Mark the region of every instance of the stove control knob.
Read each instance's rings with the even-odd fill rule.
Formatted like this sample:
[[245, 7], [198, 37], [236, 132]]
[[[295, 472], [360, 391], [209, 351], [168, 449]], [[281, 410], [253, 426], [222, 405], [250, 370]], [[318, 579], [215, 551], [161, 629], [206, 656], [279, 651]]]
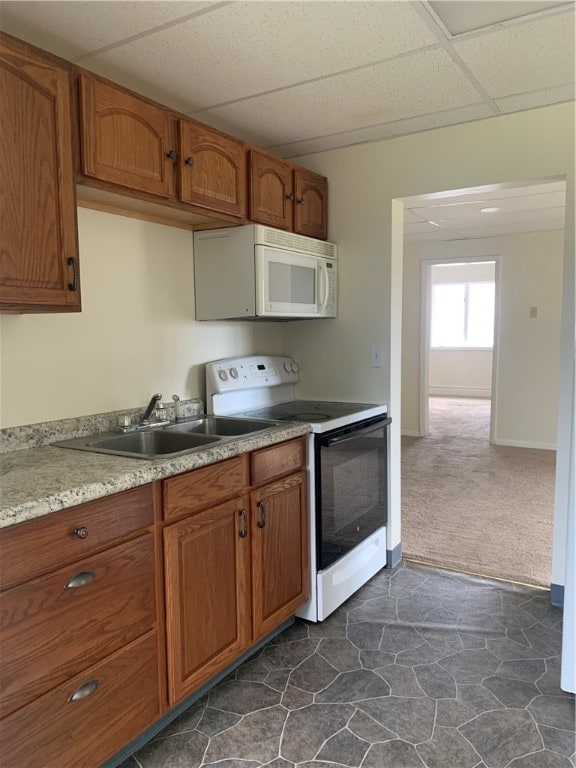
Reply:
[[298, 364], [292, 363], [290, 367], [291, 372], [294, 373], [298, 373], [299, 369], [297, 365]]
[[284, 368], [286, 372], [291, 372], [292, 368], [291, 367], [291, 363], [289, 362], [285, 362], [284, 364]]
[[229, 369], [229, 373], [230, 375], [233, 379], [237, 379], [239, 374], [237, 368], [233, 367]]
[[228, 379], [228, 375], [226, 371], [222, 369], [218, 371], [218, 375], [219, 377], [222, 381], [226, 381]]

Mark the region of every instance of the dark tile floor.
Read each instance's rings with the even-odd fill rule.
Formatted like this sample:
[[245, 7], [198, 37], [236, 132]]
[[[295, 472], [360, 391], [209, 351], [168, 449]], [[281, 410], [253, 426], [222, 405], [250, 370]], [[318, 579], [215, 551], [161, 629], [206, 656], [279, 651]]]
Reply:
[[575, 764], [574, 697], [560, 690], [561, 610], [549, 606], [548, 592], [410, 563], [403, 563], [393, 571], [383, 570], [321, 625], [298, 621], [235, 671], [125, 763], [122, 768], [353, 768], [569, 768]]

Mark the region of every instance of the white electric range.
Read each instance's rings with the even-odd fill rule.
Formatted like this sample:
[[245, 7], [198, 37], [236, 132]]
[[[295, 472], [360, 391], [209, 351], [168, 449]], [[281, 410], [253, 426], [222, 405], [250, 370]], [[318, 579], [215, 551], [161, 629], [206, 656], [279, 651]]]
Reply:
[[254, 355], [217, 360], [206, 365], [206, 397], [208, 414], [245, 416], [270, 420], [308, 423], [313, 431], [308, 437], [308, 476], [310, 575], [310, 599], [298, 613], [301, 618], [321, 622], [386, 564], [386, 530], [388, 493], [387, 428], [390, 423], [386, 405], [344, 402], [299, 400], [295, 398], [294, 387], [299, 381], [299, 369], [292, 358], [281, 356]]

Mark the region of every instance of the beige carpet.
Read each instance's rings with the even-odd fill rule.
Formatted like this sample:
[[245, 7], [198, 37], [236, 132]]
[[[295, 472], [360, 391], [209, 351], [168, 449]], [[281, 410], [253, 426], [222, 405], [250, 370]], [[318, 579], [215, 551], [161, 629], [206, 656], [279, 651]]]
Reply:
[[489, 440], [490, 401], [486, 399], [430, 397], [430, 435], [425, 438], [402, 437], [402, 547], [404, 556], [485, 575], [549, 587], [551, 580], [551, 562], [555, 471], [555, 452], [551, 451], [490, 445]]

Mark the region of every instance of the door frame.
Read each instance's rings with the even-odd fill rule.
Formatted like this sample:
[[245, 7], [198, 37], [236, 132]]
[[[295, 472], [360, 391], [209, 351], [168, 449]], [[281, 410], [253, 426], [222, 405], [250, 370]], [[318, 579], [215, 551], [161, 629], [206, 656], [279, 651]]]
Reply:
[[421, 274], [420, 279], [420, 318], [419, 373], [418, 396], [419, 401], [418, 418], [418, 435], [425, 438], [429, 433], [429, 373], [431, 338], [431, 269], [434, 265], [456, 263], [474, 263], [491, 261], [495, 262], [495, 296], [494, 319], [494, 335], [492, 351], [491, 398], [489, 442], [494, 442], [497, 432], [497, 405], [499, 373], [499, 357], [498, 350], [500, 307], [501, 301], [501, 258], [499, 253], [491, 255], [462, 257], [458, 256], [438, 258], [422, 259], [420, 265]]

